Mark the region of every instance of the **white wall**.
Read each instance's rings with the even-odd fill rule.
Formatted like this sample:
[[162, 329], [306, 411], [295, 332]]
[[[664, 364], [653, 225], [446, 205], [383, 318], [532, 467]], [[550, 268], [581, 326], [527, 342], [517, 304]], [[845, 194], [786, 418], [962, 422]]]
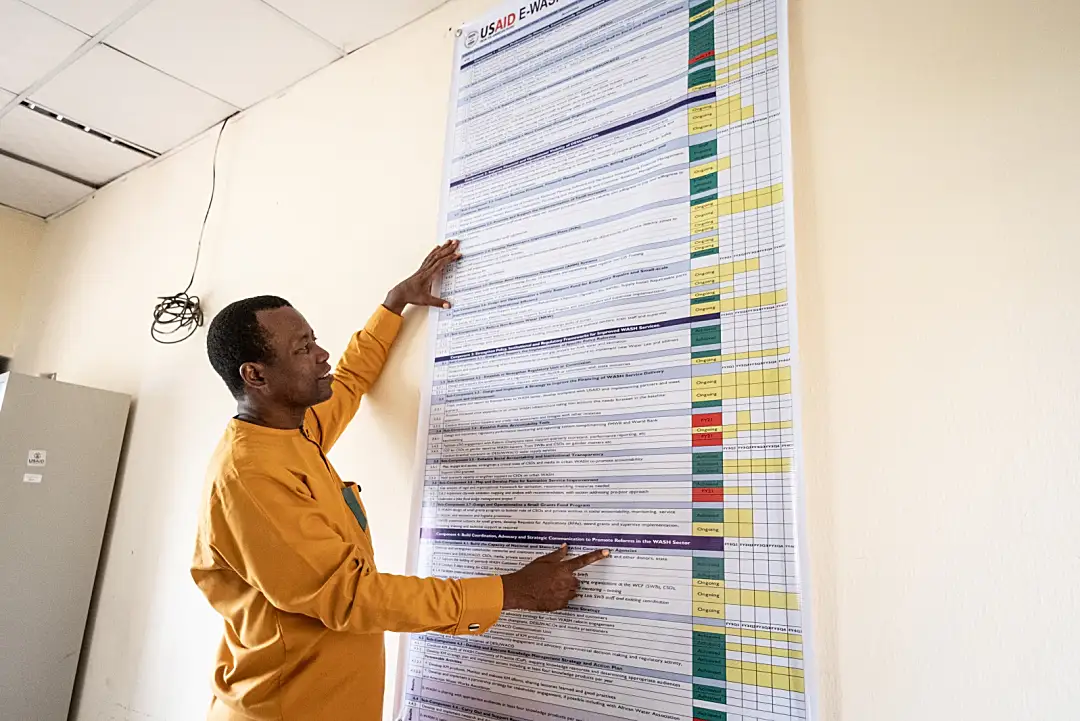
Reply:
[[40, 219], [0, 205], [0, 355], [10, 357], [13, 352], [19, 323], [23, 314], [24, 299], [30, 275], [34, 266], [34, 257], [45, 230], [45, 223]]
[[[1080, 693], [1067, 673], [1080, 666], [1078, 524], [1080, 379], [1070, 366], [1080, 351], [1076, 298], [1068, 286], [1080, 261], [1080, 241], [1073, 209], [1080, 192], [1076, 118], [1080, 116], [1080, 12], [1069, 2], [1011, 0], [889, 3], [792, 2], [793, 106], [810, 522], [823, 719], [848, 721], [1047, 719], [1074, 717]], [[184, 287], [208, 187], [211, 137], [99, 193], [94, 200], [48, 225], [18, 350], [23, 367], [135, 394], [138, 398], [86, 672], [79, 721], [199, 719], [219, 626], [187, 576], [205, 460], [232, 407], [205, 361], [201, 339], [169, 348], [151, 345], [146, 332], [155, 297]], [[274, 291], [295, 301], [335, 351], [385, 292], [433, 244], [449, 73], [450, 27], [484, 10], [487, 0], [456, 0], [417, 24], [352, 56], [231, 124], [222, 146], [219, 189], [197, 284], [210, 312], [245, 294]], [[403, 570], [415, 415], [423, 362], [420, 323], [413, 319], [381, 385], [334, 459], [345, 475], [363, 481], [384, 569]]]

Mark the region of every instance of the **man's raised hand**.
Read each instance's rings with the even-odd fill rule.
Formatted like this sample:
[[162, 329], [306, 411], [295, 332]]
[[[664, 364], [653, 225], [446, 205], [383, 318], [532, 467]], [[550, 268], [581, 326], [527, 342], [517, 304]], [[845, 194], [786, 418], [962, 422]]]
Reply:
[[450, 240], [432, 250], [416, 272], [397, 285], [389, 292], [383, 305], [389, 310], [400, 315], [407, 305], [411, 305], [450, 308], [450, 303], [431, 294], [434, 281], [448, 264], [460, 258], [459, 241]]

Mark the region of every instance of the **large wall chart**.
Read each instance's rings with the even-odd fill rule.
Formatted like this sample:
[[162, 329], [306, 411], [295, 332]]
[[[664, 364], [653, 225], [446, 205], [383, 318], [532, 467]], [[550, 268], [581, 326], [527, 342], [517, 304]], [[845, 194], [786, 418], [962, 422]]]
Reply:
[[442, 289], [455, 308], [433, 317], [433, 367], [423, 415], [424, 477], [415, 548], [417, 573], [451, 578], [509, 572], [566, 541], [574, 553], [610, 547], [613, 557], [580, 573], [583, 593], [568, 611], [550, 615], [508, 613], [488, 635], [471, 639], [426, 634], [410, 639], [401, 679], [405, 719], [751, 721], [809, 718], [806, 655], [797, 411], [792, 385], [796, 346], [784, 0], [520, 0], [463, 29], [457, 41], [442, 220], [443, 237], [461, 239], [464, 258], [446, 277]]

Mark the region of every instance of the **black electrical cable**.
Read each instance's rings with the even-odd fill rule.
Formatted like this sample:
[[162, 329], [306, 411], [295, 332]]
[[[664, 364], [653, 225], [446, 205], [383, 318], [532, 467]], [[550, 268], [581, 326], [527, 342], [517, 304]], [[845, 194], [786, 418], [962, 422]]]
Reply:
[[[229, 116], [222, 123], [215, 146], [212, 163], [212, 185], [209, 199], [202, 223], [198, 240], [195, 262], [189, 282], [183, 291], [175, 295], [159, 297], [160, 303], [154, 308], [154, 318], [150, 331], [151, 337], [157, 342], [163, 344], [176, 344], [190, 338], [204, 322], [204, 316], [198, 296], [189, 294], [195, 279], [201, 253], [201, 248], [209, 215], [212, 207], [216, 189], [216, 174], [218, 151], [226, 125], [233, 116]], [[175, 338], [170, 337], [179, 333], [183, 334]]]

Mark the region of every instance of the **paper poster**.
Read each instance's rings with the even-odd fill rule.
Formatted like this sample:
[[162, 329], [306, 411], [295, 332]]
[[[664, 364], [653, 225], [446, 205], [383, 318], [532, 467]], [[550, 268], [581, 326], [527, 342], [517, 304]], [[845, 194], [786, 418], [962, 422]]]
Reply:
[[580, 573], [582, 593], [568, 611], [547, 615], [510, 612], [483, 637], [414, 636], [403, 665], [402, 716], [410, 721], [456, 719], [692, 721], [781, 721], [810, 718], [800, 481], [785, 4], [779, 0], [690, 3], [658, 0], [567, 0], [508, 4], [463, 30], [457, 42], [445, 169], [442, 237], [460, 239], [465, 258], [447, 273], [442, 291], [455, 307], [433, 316], [432, 368], [422, 416], [423, 482], [416, 527], [416, 572], [443, 577], [505, 574], [566, 541], [574, 554], [609, 547], [613, 557]]

